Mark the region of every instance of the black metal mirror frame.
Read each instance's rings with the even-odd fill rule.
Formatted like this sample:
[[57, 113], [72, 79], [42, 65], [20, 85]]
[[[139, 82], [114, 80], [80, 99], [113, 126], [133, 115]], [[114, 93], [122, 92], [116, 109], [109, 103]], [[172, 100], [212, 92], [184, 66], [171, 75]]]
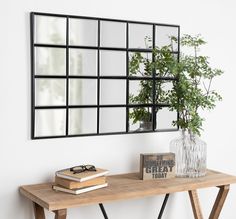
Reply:
[[[156, 28], [158, 26], [174, 27], [178, 29], [178, 40], [180, 35], [180, 25], [175, 25], [165, 24], [145, 22], [122, 20], [80, 16], [44, 13], [34, 12], [30, 12], [30, 25], [31, 29], [30, 33], [31, 37], [31, 105], [31, 138], [34, 139], [55, 138], [62, 137], [90, 136], [95, 135], [123, 134], [156, 132], [171, 131], [175, 131], [179, 128], [156, 130], [155, 125], [156, 117], [155, 113], [152, 113], [152, 130], [137, 132], [129, 131], [129, 109], [137, 107], [151, 107], [153, 112], [158, 107], [168, 107], [168, 104], [155, 103], [155, 82], [159, 80], [177, 80], [176, 78], [168, 77], [157, 77], [154, 71], [151, 77], [142, 77], [144, 76], [136, 77], [138, 76], [133, 77], [129, 75], [129, 52], [148, 52], [152, 53], [152, 49], [129, 48], [129, 24], [135, 24], [152, 25], [152, 47], [155, 48], [156, 44], [155, 40]], [[35, 28], [35, 15], [57, 17], [66, 18], [66, 45], [48, 44], [43, 44], [35, 43], [35, 38], [34, 34]], [[66, 70], [65, 75], [35, 75], [35, 47], [64, 48], [66, 52]], [[35, 101], [35, 80], [40, 79], [65, 79], [66, 83], [66, 106], [36, 106]], [[65, 135], [47, 136], [35, 136], [35, 114], [36, 110], [41, 110], [44, 109], [66, 109]], [[72, 18], [94, 20], [98, 21], [97, 33], [97, 46], [77, 46], [69, 44], [69, 19]], [[90, 49], [97, 50], [97, 75], [93, 76], [69, 75], [69, 48], [86, 49]], [[97, 79], [97, 105], [69, 105], [69, 79]], [[73, 108], [95, 108], [97, 111], [97, 133], [92, 133], [73, 135], [69, 134], [69, 109]], [[126, 48], [100, 47], [100, 21], [120, 22], [126, 24]], [[100, 50], [115, 51], [122, 51], [126, 52], [126, 76], [104, 76], [100, 75]], [[100, 105], [100, 79], [121, 79], [126, 80], [126, 104], [112, 104]], [[123, 132], [112, 132], [100, 133], [99, 127], [100, 119], [100, 108], [107, 108], [107, 107], [111, 108], [120, 107], [125, 108], [126, 112], [126, 130]], [[133, 80], [151, 80], [153, 83], [153, 102], [149, 104], [129, 104], [129, 82]], [[174, 52], [179, 60], [179, 55], [180, 51], [179, 46], [179, 40], [178, 42], [178, 50]]]

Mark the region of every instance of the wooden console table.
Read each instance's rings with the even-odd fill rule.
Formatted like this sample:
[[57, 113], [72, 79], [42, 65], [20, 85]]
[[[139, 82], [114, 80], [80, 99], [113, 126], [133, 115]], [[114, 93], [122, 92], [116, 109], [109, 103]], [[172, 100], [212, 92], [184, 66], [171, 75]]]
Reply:
[[[203, 219], [203, 218], [197, 193], [197, 189], [213, 187], [219, 187], [219, 192], [215, 201], [214, 205], [210, 214], [209, 219], [217, 219], [219, 216], [229, 190], [230, 184], [236, 183], [236, 177], [215, 171], [208, 170], [206, 177], [196, 178], [179, 178], [160, 180], [151, 180], [143, 181], [139, 179], [138, 173], [123, 174], [110, 176], [107, 177], [109, 186], [105, 188], [78, 195], [73, 195], [52, 190], [52, 183], [39, 184], [22, 186], [20, 188], [21, 195], [22, 194], [33, 201], [34, 207], [35, 219], [45, 219], [44, 208], [55, 213], [55, 219], [66, 219], [67, 209], [86, 205], [99, 204], [100, 207], [105, 218], [108, 218], [102, 203], [113, 202], [119, 200], [135, 199], [164, 194], [166, 195], [162, 210], [163, 211], [169, 194], [172, 193], [188, 191], [194, 216], [195, 219]], [[160, 214], [158, 218], [161, 218]]]

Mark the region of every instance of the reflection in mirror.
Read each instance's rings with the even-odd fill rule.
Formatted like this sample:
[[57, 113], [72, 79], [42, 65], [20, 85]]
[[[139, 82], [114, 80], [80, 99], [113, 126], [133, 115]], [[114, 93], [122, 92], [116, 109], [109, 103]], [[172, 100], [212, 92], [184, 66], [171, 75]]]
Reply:
[[[87, 17], [80, 16], [39, 13], [32, 12], [30, 17], [32, 26], [31, 37], [31, 53], [32, 97], [35, 101], [32, 104], [32, 137], [46, 138], [60, 135], [66, 137], [79, 135], [102, 134], [152, 131], [172, 128], [171, 122], [177, 113], [169, 112], [166, 95], [173, 88], [172, 81], [178, 81], [170, 73], [168, 69], [162, 68], [158, 71], [153, 69], [153, 61], [162, 60], [153, 56], [152, 48], [156, 46], [162, 47], [171, 43], [169, 35], [178, 38], [179, 27], [175, 25], [165, 25], [152, 23]], [[172, 44], [173, 56], [178, 59], [178, 42]], [[158, 105], [159, 109], [152, 113]]]
[[96, 105], [97, 103], [97, 80], [95, 79], [70, 79], [69, 82], [69, 105]]
[[100, 133], [121, 132], [125, 132], [126, 130], [126, 108], [122, 107], [123, 108], [117, 107], [113, 107], [115, 108], [100, 108], [99, 130]]
[[66, 75], [66, 50], [62, 48], [56, 48], [40, 47], [36, 47], [35, 50], [35, 74], [38, 75]]
[[134, 108], [129, 108], [129, 131], [132, 132], [150, 131], [152, 130], [152, 107], [136, 107]]
[[70, 45], [87, 46], [97, 46], [98, 30], [98, 22], [97, 20], [83, 19], [78, 19], [73, 18], [69, 19], [69, 43]]
[[101, 47], [116, 47], [125, 48], [126, 46], [126, 23], [118, 22], [105, 21], [101, 21], [101, 26], [100, 35], [101, 39], [100, 44]]
[[177, 120], [177, 112], [175, 111], [170, 111], [167, 107], [163, 107], [158, 109], [157, 108], [156, 119], [156, 130], [172, 129], [176, 129], [177, 128], [173, 126], [172, 122], [176, 120]]
[[100, 75], [103, 76], [126, 76], [126, 52], [121, 51], [117, 51], [101, 50], [100, 53]]
[[129, 55], [129, 74], [130, 76], [139, 77], [152, 77], [153, 74], [151, 64], [152, 66], [152, 53], [147, 52], [143, 53], [139, 52], [130, 52]]
[[153, 99], [153, 81], [151, 80], [129, 80], [129, 104], [147, 104], [152, 103]]
[[69, 109], [69, 133], [70, 135], [87, 134], [97, 133], [97, 108], [72, 108], [74, 109]]
[[132, 24], [134, 23], [130, 24], [129, 25], [129, 48], [143, 48], [145, 49], [152, 48], [152, 37], [153, 27], [152, 25], [136, 24]]
[[[161, 78], [165, 78], [169, 77], [174, 78], [173, 74], [170, 71], [170, 69], [168, 65], [167, 65], [162, 61], [158, 63], [159, 67], [155, 70], [155, 75], [158, 79], [158, 77]], [[178, 54], [176, 53], [170, 53], [172, 54], [168, 54], [172, 56], [173, 57], [168, 57], [172, 59], [178, 60]], [[158, 57], [154, 57], [156, 58], [157, 61], [158, 59]]]
[[169, 103], [168, 99], [168, 95], [171, 91], [173, 88], [173, 83], [172, 81], [164, 80], [157, 80], [155, 83], [155, 91], [156, 89], [155, 98], [155, 103], [158, 104], [167, 104]]
[[66, 18], [55, 17], [49, 16], [42, 16], [38, 15], [36, 16], [35, 17], [35, 30], [34, 28], [35, 43], [44, 44], [60, 44], [65, 45], [66, 43]]
[[178, 38], [178, 27], [164, 26], [157, 26], [156, 24], [156, 37], [155, 42], [156, 46], [160, 48], [164, 46], [172, 45], [172, 51], [178, 51], [178, 43], [173, 41], [172, 41], [170, 37], [174, 36], [177, 40]]
[[126, 80], [121, 80], [105, 79], [101, 79], [100, 82], [100, 104], [125, 104], [126, 102]]
[[48, 136], [52, 136], [65, 135], [66, 119], [66, 110], [64, 109], [44, 109], [40, 110], [36, 110], [35, 113], [35, 137]]
[[173, 55], [175, 60], [178, 60], [178, 54], [174, 53]]
[[70, 49], [69, 52], [69, 60], [70, 64], [69, 73], [71, 75], [93, 76], [95, 76], [97, 75], [97, 50], [87, 49]]
[[66, 103], [65, 99], [66, 91], [66, 80], [62, 79], [35, 79], [35, 105], [38, 106], [48, 106], [65, 105]]

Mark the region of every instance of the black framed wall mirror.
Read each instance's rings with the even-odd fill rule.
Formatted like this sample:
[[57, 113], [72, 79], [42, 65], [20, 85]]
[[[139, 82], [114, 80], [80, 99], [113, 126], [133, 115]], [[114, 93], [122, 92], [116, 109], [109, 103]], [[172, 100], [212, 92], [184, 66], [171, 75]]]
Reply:
[[[130, 69], [132, 58], [138, 54], [151, 62], [154, 57], [152, 48], [168, 45], [170, 40], [169, 36], [174, 36], [179, 40], [180, 27], [176, 25], [120, 20], [45, 13], [32, 12], [30, 16], [31, 22], [31, 62], [32, 84], [32, 106], [31, 139], [82, 136], [112, 134], [121, 134], [166, 131], [178, 130], [172, 126], [172, 121], [178, 117], [178, 112], [169, 111], [168, 104], [158, 99], [158, 83], [162, 83], [166, 90], [171, 89], [171, 81], [177, 80], [167, 75], [161, 76], [153, 70], [150, 74], [145, 74], [145, 66], [140, 66], [138, 73], [134, 75]], [[149, 97], [145, 100], [137, 99], [144, 86], [149, 87]], [[173, 45], [173, 54], [178, 60], [179, 56], [179, 41]]]

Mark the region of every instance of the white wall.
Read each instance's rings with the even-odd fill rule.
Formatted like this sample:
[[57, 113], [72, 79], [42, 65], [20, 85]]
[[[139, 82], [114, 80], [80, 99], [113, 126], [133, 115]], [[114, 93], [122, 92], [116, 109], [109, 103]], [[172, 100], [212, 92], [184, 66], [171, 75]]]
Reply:
[[[225, 70], [225, 74], [214, 85], [222, 94], [224, 99], [212, 113], [206, 113], [205, 131], [202, 137], [208, 142], [208, 167], [221, 170], [236, 175], [235, 144], [235, 126], [236, 120], [234, 107], [235, 103], [234, 93], [236, 76], [235, 57], [236, 46], [235, 41], [236, 37], [235, 24], [236, 17], [235, 10], [236, 3], [232, 0], [224, 1], [217, 0], [213, 1], [202, 0], [196, 1], [191, 0], [167, 1], [155, 0], [135, 1], [121, 0], [117, 1], [105, 0], [72, 0], [68, 1], [56, 0], [10, 0], [0, 2], [0, 31], [0, 67], [1, 71], [0, 88], [0, 137], [1, 141], [0, 148], [0, 219], [28, 219], [33, 218], [31, 203], [19, 194], [18, 185], [51, 181], [55, 170], [80, 163], [89, 163], [108, 168], [112, 174], [138, 170], [139, 154], [143, 152], [152, 152], [167, 151], [169, 142], [177, 133], [148, 134], [115, 136], [88, 137], [31, 141], [29, 137], [30, 129], [30, 88], [29, 37], [29, 12], [34, 11], [114, 18], [166, 23], [181, 24], [181, 32], [193, 34], [201, 33], [209, 43], [204, 50], [211, 58], [212, 64]], [[157, 197], [132, 201], [118, 202], [105, 205], [108, 213], [112, 219], [129, 218], [141, 219], [146, 218], [155, 218], [163, 197]], [[171, 196], [164, 219], [178, 218], [185, 219], [193, 218], [187, 194], [180, 193]], [[68, 210], [69, 218], [103, 218], [97, 205]], [[222, 219], [235, 219], [236, 186], [233, 186], [221, 215]], [[200, 193], [204, 215], [208, 214], [216, 189], [207, 189]], [[52, 219], [53, 213], [46, 213]]]

